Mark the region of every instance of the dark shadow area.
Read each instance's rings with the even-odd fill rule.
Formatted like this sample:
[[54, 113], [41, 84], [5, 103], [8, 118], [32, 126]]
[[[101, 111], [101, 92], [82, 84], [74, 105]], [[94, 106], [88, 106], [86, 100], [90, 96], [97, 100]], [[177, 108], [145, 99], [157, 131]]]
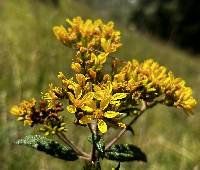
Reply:
[[191, 1], [183, 0], [138, 0], [136, 4], [132, 10], [132, 14], [130, 16], [130, 22], [135, 23], [138, 29], [142, 31], [148, 32], [165, 40], [170, 41], [179, 47], [183, 48], [191, 52], [198, 53], [200, 52], [200, 9], [200, 2], [196, 0], [189, 0]]

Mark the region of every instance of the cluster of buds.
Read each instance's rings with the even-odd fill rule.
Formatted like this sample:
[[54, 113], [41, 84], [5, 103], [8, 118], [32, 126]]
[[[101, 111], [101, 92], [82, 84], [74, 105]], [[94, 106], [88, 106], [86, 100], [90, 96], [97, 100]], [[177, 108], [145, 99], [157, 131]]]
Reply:
[[192, 97], [192, 89], [186, 86], [184, 81], [180, 78], [175, 78], [173, 74], [164, 67], [151, 59], [145, 61], [141, 63], [135, 60], [127, 62], [121, 61], [117, 59], [113, 59], [111, 63], [111, 70], [106, 72], [104, 68], [104, 64], [110, 54], [114, 52], [121, 46], [120, 39], [120, 32], [115, 30], [113, 22], [104, 23], [100, 20], [93, 21], [89, 20], [84, 21], [81, 17], [77, 17], [72, 20], [67, 19], [68, 27], [60, 26], [54, 27], [53, 30], [57, 38], [66, 46], [75, 50], [75, 56], [73, 57], [71, 66], [75, 73], [74, 77], [68, 78], [61, 72], [57, 75], [62, 85], [56, 86], [50, 85], [48, 92], [42, 94], [42, 100], [37, 107], [34, 99], [22, 102], [19, 106], [15, 106], [11, 109], [11, 113], [18, 117], [26, 125], [32, 126], [36, 124], [43, 125], [40, 130], [45, 132], [46, 135], [50, 134], [54, 134], [61, 131], [65, 131], [65, 121], [63, 115], [74, 114], [74, 121], [75, 125], [89, 127], [93, 124], [96, 124], [100, 133], [106, 133], [109, 127], [122, 128], [126, 128], [126, 123], [122, 122], [124, 115], [126, 115], [128, 110], [133, 110], [138, 107], [144, 102], [151, 103], [158, 98], [162, 96], [160, 103], [171, 106], [191, 112], [193, 108], [196, 104], [196, 100]]
[[107, 58], [109, 54], [115, 52], [117, 48], [121, 46], [120, 39], [120, 32], [115, 30], [114, 29], [114, 22], [109, 22], [105, 25], [100, 19], [95, 21], [89, 20], [83, 21], [81, 17], [76, 17], [72, 20], [66, 19], [67, 24], [71, 27], [66, 28], [63, 26], [57, 26], [53, 28], [53, 30], [58, 40], [59, 40], [65, 45], [74, 49], [76, 54], [70, 67], [77, 73], [87, 74], [92, 79], [96, 79], [99, 75]]
[[122, 90], [132, 94], [133, 98], [142, 99], [146, 101], [151, 101], [160, 96], [164, 96], [163, 103], [169, 106], [174, 106], [180, 109], [184, 109], [187, 113], [191, 113], [192, 109], [196, 104], [196, 100], [192, 96], [192, 92], [191, 88], [185, 85], [185, 81], [180, 78], [175, 77], [172, 72], [168, 71], [166, 67], [160, 65], [156, 62], [151, 59], [149, 59], [140, 64], [137, 60], [133, 60], [127, 63], [114, 77], [113, 83], [116, 90]]
[[30, 99], [32, 100], [25, 100], [21, 102], [19, 106], [16, 105], [12, 107], [10, 112], [14, 115], [18, 117], [18, 119], [16, 120], [22, 121], [24, 124], [32, 127], [36, 125], [39, 125], [39, 131], [44, 132], [46, 136], [47, 135], [52, 134], [56, 134], [57, 132], [66, 131], [65, 124], [63, 116], [59, 114], [59, 113], [63, 111], [62, 103], [57, 102], [56, 104], [55, 102], [54, 108], [52, 108], [48, 106], [48, 102], [46, 100], [42, 100], [37, 103], [35, 99]]

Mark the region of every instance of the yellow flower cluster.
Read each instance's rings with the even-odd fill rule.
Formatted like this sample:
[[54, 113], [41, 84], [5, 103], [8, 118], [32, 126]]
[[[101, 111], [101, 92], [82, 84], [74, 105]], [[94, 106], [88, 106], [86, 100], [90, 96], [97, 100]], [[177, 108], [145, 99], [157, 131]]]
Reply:
[[35, 99], [30, 99], [32, 100], [25, 100], [20, 103], [19, 106], [16, 105], [11, 108], [10, 112], [17, 117], [18, 117], [17, 120], [25, 122], [24, 123], [24, 125], [27, 125], [32, 127], [37, 124], [43, 125], [38, 129], [46, 134], [44, 135], [54, 134], [58, 132], [65, 131], [66, 131], [64, 120], [62, 116], [58, 114], [58, 113], [62, 111], [63, 109], [60, 103], [56, 103], [52, 109], [51, 105], [48, 106], [48, 105], [47, 101], [43, 100], [38, 103], [37, 104]]
[[197, 103], [197, 102], [192, 96], [192, 89], [189, 87], [185, 86], [185, 81], [180, 78], [175, 78], [171, 71], [169, 72], [167, 77], [163, 85], [164, 85], [163, 89], [165, 94], [166, 94], [167, 99], [167, 103], [165, 104], [172, 103], [175, 107], [185, 109], [183, 110], [187, 111], [191, 112], [194, 107]]
[[34, 126], [36, 123], [43, 126], [39, 129], [47, 134], [53, 134], [66, 130], [64, 120], [61, 114], [62, 111], [75, 115], [75, 125], [86, 126], [96, 124], [101, 133], [106, 133], [109, 127], [113, 125], [120, 128], [126, 128], [126, 124], [122, 122], [122, 118], [128, 109], [138, 109], [141, 102], [152, 103], [159, 97], [164, 97], [161, 103], [170, 106], [175, 106], [176, 108], [183, 109], [190, 112], [196, 104], [196, 100], [192, 96], [192, 92], [191, 88], [187, 87], [181, 78], [177, 78], [163, 66], [161, 66], [156, 62], [151, 59], [145, 61], [141, 63], [135, 60], [127, 62], [121, 62], [120, 60], [114, 59], [111, 64], [112, 70], [108, 73], [103, 69], [103, 65], [106, 61], [109, 54], [116, 51], [119, 46], [121, 46], [120, 39], [120, 32], [114, 30], [114, 25], [112, 21], [105, 24], [100, 20], [93, 21], [89, 20], [83, 21], [81, 17], [76, 17], [72, 20], [67, 19], [68, 28], [61, 26], [54, 27], [53, 30], [58, 40], [67, 46], [77, 50], [71, 66], [75, 72], [75, 76], [71, 78], [67, 78], [61, 71], [58, 75], [58, 78], [61, 82], [61, 86], [55, 86], [50, 83], [48, 91], [42, 94], [42, 100], [36, 105], [35, 99], [27, 101], [23, 101], [19, 106], [15, 106], [11, 109], [11, 113], [18, 117], [26, 125]]
[[68, 19], [66, 20], [67, 24], [71, 27], [67, 28], [63, 27], [65, 26], [54, 26], [53, 30], [58, 40], [59, 40], [64, 44], [69, 47], [72, 47], [79, 50], [81, 52], [87, 52], [85, 51], [92, 53], [96, 52], [98, 53], [99, 51], [107, 53], [115, 52], [117, 48], [121, 46], [120, 39], [120, 32], [114, 30], [114, 24], [113, 22], [109, 22], [105, 25], [100, 19], [93, 21], [89, 19], [88, 18], [85, 22], [81, 17], [76, 17], [72, 20]]
[[66, 93], [61, 87], [57, 87], [52, 84], [49, 84], [49, 87], [48, 92], [44, 93], [42, 91], [41, 95], [42, 93], [42, 97], [46, 102], [47, 100], [48, 106], [48, 108], [50, 108], [54, 109], [56, 105], [56, 104], [60, 99], [64, 98], [64, 94]]
[[175, 78], [172, 72], [167, 72], [167, 69], [163, 66], [161, 66], [156, 62], [151, 59], [149, 59], [140, 64], [138, 61], [134, 60], [132, 62], [128, 62], [121, 70], [119, 73], [114, 76], [113, 86], [114, 86], [116, 90], [122, 89], [133, 94], [133, 97], [138, 97], [138, 98], [150, 101], [156, 97], [160, 95], [165, 95], [165, 104], [171, 105], [185, 110], [190, 112], [197, 102], [192, 96], [192, 91], [190, 87], [185, 86], [185, 81], [180, 78]]
[[69, 26], [67, 29], [63, 26], [55, 26], [53, 29], [55, 35], [56, 35], [57, 39], [61, 41], [65, 45], [76, 50], [76, 56], [73, 61], [71, 67], [76, 73], [81, 73], [90, 75], [91, 78], [94, 79], [99, 75], [96, 73], [102, 69], [102, 65], [105, 63], [107, 58], [109, 54], [115, 52], [117, 48], [121, 46], [120, 39], [120, 32], [114, 30], [114, 22], [109, 22], [105, 25], [100, 19], [93, 21], [89, 19], [85, 21], [80, 17], [76, 17], [72, 20], [68, 19], [66, 21]]
[[58, 76], [58, 78], [62, 81], [63, 85], [63, 87], [67, 93], [66, 98], [70, 99], [69, 100], [69, 104], [67, 107], [68, 112], [71, 113], [75, 114], [77, 121], [78, 124], [88, 124], [97, 121], [97, 123], [99, 130], [104, 134], [107, 130], [107, 126], [106, 122], [109, 122], [109, 119], [114, 119], [118, 127], [122, 127], [124, 128], [126, 127], [124, 123], [120, 122], [121, 121], [117, 118], [123, 113], [121, 113], [117, 111], [121, 104], [120, 100], [126, 98], [127, 93], [114, 93], [113, 90], [111, 82], [107, 82], [106, 84], [97, 85], [90, 82], [89, 79], [82, 74], [76, 74], [76, 82], [72, 79], [67, 79], [64, 75], [64, 74], [60, 72]]
[[12, 114], [18, 117], [18, 119], [16, 120], [23, 121], [24, 123], [24, 125], [28, 125], [31, 126], [33, 122], [31, 118], [31, 115], [34, 108], [36, 104], [36, 100], [34, 98], [30, 100], [25, 101], [27, 100], [22, 101], [19, 106], [15, 105], [12, 107], [10, 111], [11, 113]]

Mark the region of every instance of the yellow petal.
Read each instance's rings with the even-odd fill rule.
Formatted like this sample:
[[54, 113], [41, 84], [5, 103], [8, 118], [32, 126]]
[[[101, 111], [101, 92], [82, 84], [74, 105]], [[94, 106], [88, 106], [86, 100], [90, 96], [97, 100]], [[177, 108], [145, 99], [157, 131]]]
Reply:
[[80, 99], [82, 95], [82, 89], [80, 85], [78, 84], [75, 85], [75, 90], [74, 91], [76, 99]]
[[20, 114], [20, 112], [21, 114], [20, 109], [19, 107], [15, 105], [15, 106], [12, 107], [10, 111], [10, 113], [16, 116], [22, 115]]
[[102, 120], [100, 120], [102, 119], [98, 120], [98, 129], [99, 129], [101, 133], [106, 133], [107, 131], [107, 127], [106, 123]]
[[65, 39], [66, 36], [67, 38], [67, 33], [66, 29], [62, 26], [55, 26], [54, 28], [53, 26], [53, 31], [57, 39], [63, 42]]
[[67, 92], [69, 99], [73, 104], [75, 102], [75, 98], [73, 94], [71, 92]]
[[89, 92], [85, 94], [82, 99], [82, 103], [83, 101], [84, 103], [88, 101], [88, 100], [92, 100], [94, 96], [94, 93], [93, 92]]
[[93, 87], [95, 92], [101, 91], [102, 90], [101, 87], [100, 87], [96, 85], [93, 86], [95, 87]]
[[98, 64], [100, 64], [100, 65], [105, 63], [108, 55], [108, 53], [102, 53], [98, 55]]
[[112, 93], [112, 86], [111, 82], [109, 82], [105, 85], [107, 85], [107, 87], [106, 91], [110, 94]]
[[113, 102], [113, 99], [110, 103], [110, 104], [118, 106], [120, 106], [121, 102], [119, 100], [115, 101], [115, 99]]
[[127, 95], [126, 93], [117, 93], [112, 96], [112, 100], [117, 100], [125, 98]]
[[107, 108], [110, 102], [110, 97], [108, 96], [109, 97], [104, 96], [104, 99], [100, 101], [100, 109], [103, 110]]
[[99, 90], [101, 91], [96, 91], [94, 96], [95, 98], [95, 99], [99, 100], [103, 100], [105, 96], [105, 90]]
[[67, 108], [68, 112], [73, 113], [77, 112], [76, 111], [76, 107], [72, 105], [71, 105], [67, 106]]
[[96, 101], [92, 100], [88, 100], [83, 103], [87, 104], [85, 105], [93, 109], [94, 110], [96, 110]]
[[93, 118], [93, 116], [91, 115], [86, 115], [84, 116], [78, 121], [82, 124], [87, 124], [91, 122]]
[[73, 26], [73, 22], [68, 18], [67, 17], [66, 22], [71, 26]]
[[20, 121], [25, 119], [22, 117], [18, 117], [17, 120]]
[[101, 46], [105, 52], [108, 52], [109, 50], [110, 44], [111, 46], [111, 41], [109, 40], [104, 39], [106, 38], [101, 38]]
[[91, 55], [91, 60], [93, 63], [94, 61], [96, 65], [97, 60], [97, 56], [93, 53]]
[[30, 120], [24, 120], [24, 126], [29, 125], [27, 126], [31, 126], [32, 125], [32, 121]]
[[88, 112], [93, 112], [93, 109], [92, 108], [87, 106], [85, 106], [81, 107], [82, 110]]
[[117, 116], [121, 115], [121, 113], [113, 111], [108, 111], [104, 113], [104, 117], [109, 118], [113, 118]]

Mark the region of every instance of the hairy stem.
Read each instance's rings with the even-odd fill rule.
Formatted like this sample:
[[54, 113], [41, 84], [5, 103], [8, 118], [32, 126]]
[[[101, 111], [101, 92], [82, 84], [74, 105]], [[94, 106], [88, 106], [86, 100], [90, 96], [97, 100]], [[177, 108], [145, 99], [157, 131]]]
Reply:
[[92, 134], [92, 148], [91, 157], [91, 161], [94, 162], [96, 161], [96, 148], [95, 137], [97, 134], [96, 135], [97, 131], [97, 127], [96, 122], [95, 124], [91, 124], [90, 123], [89, 128]]

